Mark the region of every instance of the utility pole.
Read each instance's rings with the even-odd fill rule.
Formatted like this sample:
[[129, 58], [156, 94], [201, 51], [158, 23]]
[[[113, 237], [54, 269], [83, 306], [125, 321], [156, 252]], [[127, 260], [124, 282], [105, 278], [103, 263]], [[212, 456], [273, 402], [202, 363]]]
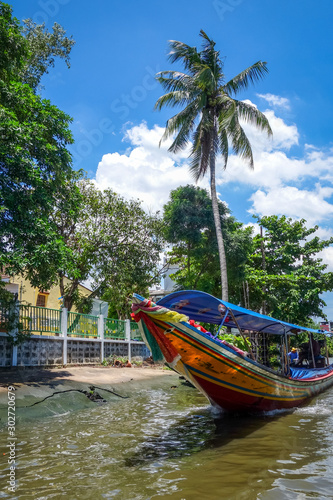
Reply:
[[[261, 245], [262, 263], [262, 268], [264, 272], [266, 269], [265, 251], [263, 239], [263, 229], [261, 225], [260, 224], [260, 229]], [[262, 314], [266, 314], [266, 302], [267, 301], [263, 300], [262, 305]], [[263, 288], [263, 293], [265, 298], [265, 296], [266, 290], [264, 286]]]

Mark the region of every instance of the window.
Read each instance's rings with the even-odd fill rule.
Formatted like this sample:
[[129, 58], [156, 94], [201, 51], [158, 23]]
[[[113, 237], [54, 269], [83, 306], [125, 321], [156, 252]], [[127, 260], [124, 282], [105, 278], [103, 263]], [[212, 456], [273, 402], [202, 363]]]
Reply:
[[42, 307], [46, 307], [46, 297], [48, 297], [44, 294], [39, 293], [37, 299], [36, 306]]

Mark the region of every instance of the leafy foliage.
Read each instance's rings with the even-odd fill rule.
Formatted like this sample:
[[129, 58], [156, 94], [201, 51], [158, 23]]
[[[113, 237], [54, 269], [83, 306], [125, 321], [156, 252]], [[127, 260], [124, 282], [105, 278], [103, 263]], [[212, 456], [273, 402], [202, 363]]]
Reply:
[[[51, 219], [56, 231], [57, 239], [66, 242], [60, 257], [61, 265], [42, 266], [40, 261], [35, 261], [29, 269], [29, 278], [32, 283], [51, 283], [59, 280], [60, 290], [65, 302], [65, 306], [70, 310], [74, 304], [81, 310], [88, 310], [93, 297], [104, 295], [105, 300], [111, 300], [119, 315], [127, 318], [127, 297], [134, 292], [143, 293], [156, 278], [157, 268], [161, 246], [161, 223], [157, 216], [147, 216], [138, 201], [127, 201], [109, 189], [102, 192], [95, 187], [93, 183], [83, 177], [82, 172], [77, 172], [67, 183], [64, 191], [58, 195]], [[93, 292], [85, 299], [80, 292], [79, 284], [89, 279]], [[66, 281], [65, 277], [71, 281]]]
[[[18, 345], [23, 341], [30, 337], [31, 333], [25, 329], [24, 324], [20, 318], [20, 312], [18, 303], [15, 296], [5, 288], [5, 283], [0, 280], [0, 331], [7, 333], [9, 341], [14, 345]], [[20, 305], [21, 310], [25, 310], [25, 306]]]
[[294, 221], [284, 216], [269, 216], [261, 218], [256, 217], [259, 224], [266, 230], [264, 237], [258, 236], [254, 237], [254, 249], [246, 269], [246, 280], [249, 285], [249, 299], [251, 308], [258, 311], [265, 302], [266, 311], [276, 318], [307, 326], [311, 324], [311, 315], [326, 318], [322, 308], [326, 305], [321, 296], [322, 292], [333, 290], [333, 272], [326, 272], [327, 265], [317, 256], [319, 252], [333, 243], [333, 238], [326, 240], [320, 240], [317, 236], [311, 237], [319, 227], [306, 228], [306, 220]]
[[[178, 289], [198, 289], [217, 296], [221, 295], [221, 279], [219, 271], [219, 261], [212, 207], [210, 198], [206, 190], [193, 186], [188, 185], [171, 191], [170, 200], [164, 207], [165, 239], [173, 245], [169, 253], [170, 263], [179, 265], [179, 270], [171, 276], [176, 281]], [[219, 202], [220, 223], [224, 233], [230, 282], [229, 285], [232, 298], [235, 302], [239, 302], [240, 289], [244, 279], [245, 265], [249, 253], [251, 249], [251, 229], [243, 229], [241, 224], [231, 217], [227, 208], [223, 203]]]
[[[70, 117], [46, 100], [35, 94], [36, 86], [52, 61], [52, 55], [57, 55], [60, 48], [62, 36], [58, 28], [58, 35], [52, 40], [42, 27], [31, 26], [25, 31], [21, 28], [17, 19], [13, 18], [10, 6], [0, 1], [0, 38], [1, 42], [0, 71], [0, 251], [0, 266], [5, 268], [10, 272], [21, 272], [38, 261], [43, 261], [43, 265], [60, 262], [65, 249], [63, 241], [56, 237], [55, 228], [50, 221], [54, 199], [61, 190], [71, 172], [71, 157], [67, 149], [68, 144], [72, 143], [72, 137], [69, 129]], [[47, 52], [42, 53], [42, 37], [50, 39]], [[53, 41], [57, 46], [52, 48]], [[66, 55], [68, 59], [69, 46]]]
[[28, 84], [32, 88], [36, 89], [40, 88], [40, 82], [43, 75], [48, 73], [50, 67], [54, 67], [55, 63], [55, 58], [63, 58], [68, 68], [70, 68], [70, 53], [75, 43], [73, 39], [65, 36], [66, 32], [61, 25], [55, 22], [52, 28], [52, 32], [48, 32], [44, 24], [38, 25], [30, 19], [25, 19], [22, 32], [28, 44], [29, 50], [29, 57], [26, 61], [22, 69], [21, 78], [23, 82]]
[[244, 351], [248, 351], [249, 347], [244, 340], [240, 335], [236, 335], [229, 333], [223, 333], [218, 335], [219, 340], [224, 340], [229, 343]]

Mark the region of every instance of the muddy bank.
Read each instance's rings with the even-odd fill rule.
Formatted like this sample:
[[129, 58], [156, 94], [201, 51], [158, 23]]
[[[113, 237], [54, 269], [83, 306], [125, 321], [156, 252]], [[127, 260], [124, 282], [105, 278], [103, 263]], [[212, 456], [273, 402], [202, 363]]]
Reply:
[[0, 371], [0, 427], [7, 424], [7, 397], [8, 385], [15, 388], [16, 415], [18, 424], [23, 421], [50, 416], [56, 416], [70, 412], [92, 407], [97, 404], [118, 403], [135, 395], [142, 391], [148, 391], [160, 388], [168, 388], [179, 384], [179, 376], [170, 370], [166, 370], [161, 367], [136, 367], [129, 368], [97, 367], [81, 367], [75, 367], [52, 369], [21, 369]]

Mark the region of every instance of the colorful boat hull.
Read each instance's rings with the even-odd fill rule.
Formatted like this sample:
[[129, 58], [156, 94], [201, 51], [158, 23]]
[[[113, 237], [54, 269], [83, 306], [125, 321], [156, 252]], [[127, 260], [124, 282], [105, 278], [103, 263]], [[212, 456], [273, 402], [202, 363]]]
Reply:
[[333, 366], [323, 369], [312, 370], [307, 379], [299, 380], [291, 377], [280, 375], [272, 370], [240, 354], [230, 347], [198, 331], [176, 313], [169, 311], [169, 317], [166, 316], [165, 309], [156, 307], [149, 308], [145, 302], [134, 306], [135, 318], [138, 322], [142, 335], [151, 350], [153, 341], [158, 347], [163, 356], [163, 361], [183, 376], [203, 393], [212, 404], [228, 411], [239, 412], [258, 412], [295, 407], [303, 404], [310, 398], [325, 390], [333, 384]]

